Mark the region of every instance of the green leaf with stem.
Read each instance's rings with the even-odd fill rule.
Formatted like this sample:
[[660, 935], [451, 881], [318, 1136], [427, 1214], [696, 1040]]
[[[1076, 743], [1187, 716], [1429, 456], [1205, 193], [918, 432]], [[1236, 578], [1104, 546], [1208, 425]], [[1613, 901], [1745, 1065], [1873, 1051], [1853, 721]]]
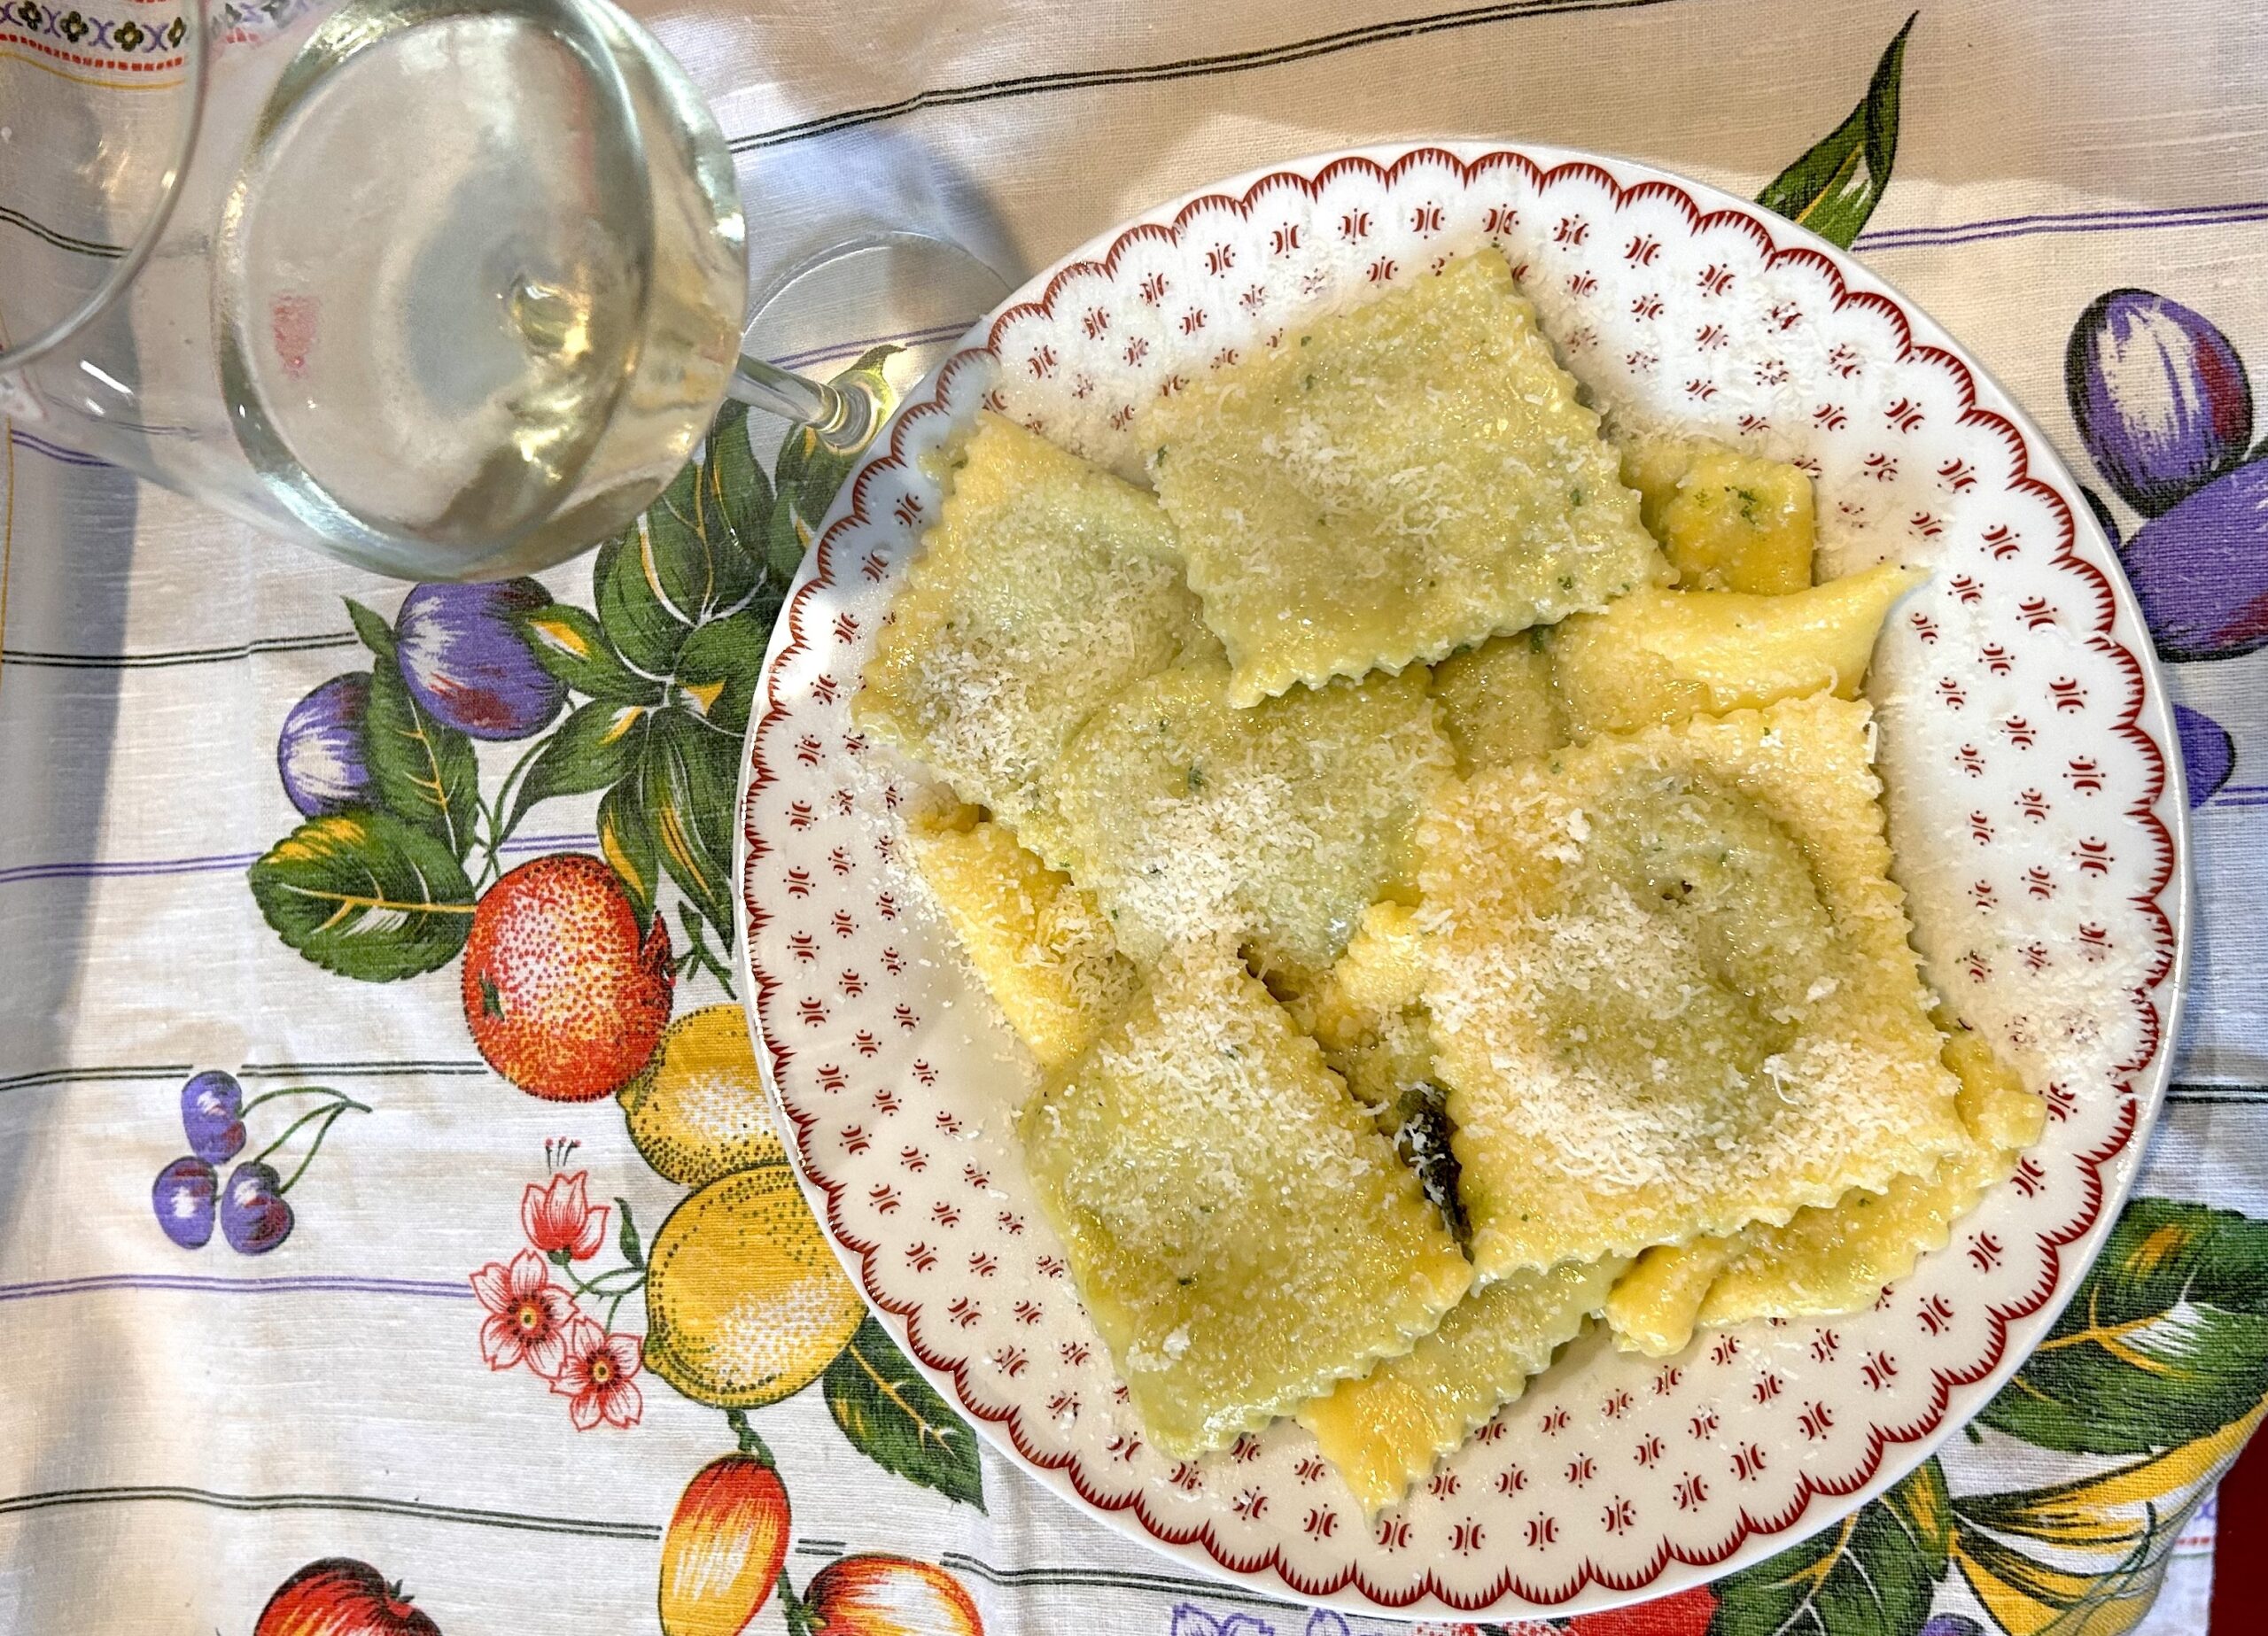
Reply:
[[470, 736], [440, 722], [418, 704], [393, 663], [375, 665], [364, 728], [370, 769], [380, 805], [389, 813], [434, 834], [461, 861], [471, 852], [481, 808], [477, 756]]
[[1814, 1538], [1716, 1582], [1717, 1605], [1708, 1627], [1709, 1636], [1835, 1636], [1864, 1631], [1870, 1636], [1917, 1636], [1949, 1565], [1953, 1531], [1951, 1505], [1938, 1462], [1932, 1458], [1885, 1494]]
[[1907, 37], [1919, 14], [1911, 14], [1881, 55], [1865, 96], [1843, 121], [1787, 168], [1759, 194], [1757, 202], [1848, 250], [1879, 202], [1891, 180], [1898, 143], [1903, 58]]
[[383, 812], [358, 809], [307, 820], [249, 867], [247, 880], [265, 919], [289, 946], [327, 970], [361, 981], [391, 981], [437, 969], [455, 956], [467, 940], [475, 907], [473, 888], [454, 852], [430, 833]]
[[628, 775], [640, 762], [651, 718], [657, 713], [651, 707], [594, 700], [578, 707], [548, 739], [528, 768], [517, 791], [503, 832], [508, 836], [533, 806], [547, 799], [609, 788]]
[[664, 684], [633, 671], [617, 655], [595, 616], [571, 604], [556, 601], [522, 610], [517, 616], [517, 626], [540, 665], [573, 691], [592, 698], [626, 703], [659, 703]]
[[632, 1209], [625, 1198], [617, 1195], [614, 1200], [617, 1212], [618, 1230], [617, 1244], [621, 1254], [630, 1265], [642, 1269], [645, 1266], [640, 1237], [634, 1223]]
[[662, 591], [650, 547], [650, 524], [643, 518], [599, 550], [593, 570], [594, 602], [600, 624], [617, 654], [633, 671], [658, 682], [671, 677], [679, 648], [691, 627], [691, 621], [668, 602]]
[[342, 598], [357, 635], [368, 648], [386, 666], [397, 664], [397, 645], [392, 628], [384, 619], [365, 605], [353, 598]]
[[982, 1473], [974, 1434], [898, 1350], [871, 1313], [821, 1376], [822, 1391], [831, 1414], [852, 1446], [884, 1469], [983, 1510]]
[[2268, 1222], [2185, 1201], [2143, 1197], [2131, 1201], [2073, 1299], [2046, 1337], [1978, 1417], [1987, 1425], [2044, 1448], [2091, 1455], [2134, 1455], [2192, 1442], [2251, 1412], [2268, 1391]]
[[734, 919], [731, 900], [730, 835], [739, 744], [737, 738], [717, 732], [683, 710], [672, 708], [657, 713], [641, 767], [645, 806], [659, 844], [663, 866], [692, 903], [724, 937], [729, 938]]
[[634, 774], [612, 785], [600, 802], [597, 817], [597, 835], [601, 851], [632, 901], [641, 934], [650, 922], [659, 882], [657, 845], [650, 818], [641, 800], [638, 779]]

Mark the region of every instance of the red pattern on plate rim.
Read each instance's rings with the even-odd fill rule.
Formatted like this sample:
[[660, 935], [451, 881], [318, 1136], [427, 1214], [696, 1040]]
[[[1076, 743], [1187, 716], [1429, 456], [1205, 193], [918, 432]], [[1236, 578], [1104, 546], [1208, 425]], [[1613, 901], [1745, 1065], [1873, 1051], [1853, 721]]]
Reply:
[[[2182, 950], [2165, 891], [2178, 878], [2182, 816], [2177, 805], [2171, 826], [2159, 810], [2172, 779], [2170, 750], [2143, 725], [2150, 668], [2114, 631], [2119, 609], [2112, 581], [2101, 566], [2078, 554], [2074, 509], [2053, 484], [2038, 476], [2027, 436], [2012, 419], [1977, 403], [1975, 377], [1958, 356], [1933, 344], [1915, 342], [1906, 308], [1885, 292], [1848, 287], [1835, 257], [1811, 242], [1779, 243], [1809, 236], [1733, 204], [1705, 210], [1684, 185], [1656, 176], [1625, 184], [1603, 165], [1580, 159], [1546, 167], [1514, 149], [1470, 150], [1471, 159], [1439, 147], [1419, 145], [1387, 163], [1361, 153], [1270, 171], [1235, 194], [1212, 192], [1191, 198], [1168, 220], [1144, 221], [1118, 233], [1100, 257], [1068, 261], [1055, 271], [1037, 298], [1005, 307], [983, 328], [984, 342], [949, 358], [925, 396], [903, 407], [891, 423], [887, 454], [867, 459], [839, 499], [803, 579], [790, 593], [765, 673], [762, 710], [750, 726], [742, 809], [742, 896], [748, 926], [742, 945], [768, 1087], [796, 1129], [799, 1173], [870, 1302], [903, 1322], [906, 1345], [928, 1372], [1029, 1463], [1058, 1477], [1099, 1512], [1130, 1514], [1153, 1539], [1172, 1547], [1200, 1547], [1217, 1568], [1237, 1577], [1269, 1574], [1298, 1596], [1398, 1610], [1425, 1601], [1464, 1613], [1515, 1601], [1558, 1608], [1593, 1587], [1610, 1594], [1585, 1598], [1585, 1606], [1606, 1605], [1653, 1587], [1657, 1594], [1714, 1575], [1674, 1575], [1674, 1584], [1655, 1586], [1671, 1563], [1720, 1571], [1793, 1542], [1781, 1538], [1821, 1499], [1845, 1498], [1884, 1485], [1921, 1461], [1924, 1449], [1883, 1469], [1887, 1451], [1950, 1432], [1945, 1415], [1953, 1391], [1984, 1380], [2004, 1367], [2010, 1324], [2039, 1314], [2078, 1281], [2061, 1252], [2097, 1228], [2110, 1194], [2103, 1169], [2125, 1153], [2147, 1115], [2133, 1078], [2152, 1068], [2151, 1113], [2165, 1073], [2162, 1055], [2171, 1015], [2162, 1015], [2155, 993], [2181, 966]], [[2060, 1226], [2035, 1233], [2041, 1276], [2016, 1300], [1987, 1307], [1988, 1334], [1977, 1358], [1961, 1368], [1931, 1369], [1931, 1391], [1919, 1413], [1894, 1425], [1869, 1425], [1864, 1454], [1846, 1477], [1822, 1481], [1806, 1472], [1785, 1506], [1755, 1516], [1744, 1508], [1725, 1537], [1697, 1549], [1665, 1541], [1643, 1564], [1618, 1570], [1587, 1555], [1572, 1577], [1532, 1584], [1509, 1566], [1480, 1592], [1442, 1581], [1430, 1568], [1414, 1580], [1386, 1586], [1371, 1579], [1359, 1556], [1334, 1573], [1311, 1576], [1274, 1546], [1247, 1553], [1218, 1534], [1214, 1519], [1178, 1524], [1153, 1507], [1147, 1489], [1125, 1492], [1085, 1469], [1077, 1449], [1054, 1451], [1030, 1436], [1019, 1405], [999, 1406], [972, 1383], [971, 1369], [984, 1360], [928, 1344], [924, 1301], [895, 1299], [886, 1293], [875, 1263], [884, 1246], [850, 1229], [842, 1213], [845, 1184], [813, 1162], [809, 1148], [820, 1115], [803, 1111], [780, 1089], [796, 1058], [796, 1016], [776, 1010], [787, 983], [755, 957], [754, 946], [772, 923], [773, 911], [758, 899], [747, 864], [772, 857], [776, 844], [757, 824], [757, 799], [782, 778], [766, 750], [768, 738], [802, 703], [781, 696], [779, 681], [791, 660], [812, 650], [805, 608], [818, 593], [836, 585], [838, 566], [872, 574], [871, 562], [836, 562], [863, 526], [872, 522], [878, 485], [910, 467], [909, 436], [936, 416], [964, 414], [965, 384], [1009, 362], [1001, 344], [1026, 318], [1054, 319], [1058, 296], [1091, 276], [1115, 277], [1122, 262], [1148, 244], [1178, 247], [1185, 228], [1201, 217], [1215, 224], [1226, 213], [1247, 220], [1280, 189], [1318, 201], [1335, 178], [1363, 175], [1387, 187], [1418, 167], [1440, 167], [1471, 187], [1499, 170], [1518, 173], [1538, 198], [1571, 182], [1604, 189], [1618, 212], [1637, 202], [1666, 202], [1683, 216], [1693, 236], [1728, 227], [1752, 241], [1766, 269], [1806, 266], [1832, 292], [1832, 311], [1858, 306], [1877, 314], [1895, 333], [1894, 361], [1942, 371], [1955, 389], [1961, 425], [1987, 431], [2006, 446], [2012, 469], [2005, 491], [2040, 501], [2056, 526], [2052, 566], [2090, 606], [2084, 647], [2112, 664], [2124, 686], [2109, 733], [2132, 747], [2143, 769], [2140, 792], [2123, 813], [2142, 833], [2154, 855], [2145, 883], [2129, 900], [2149, 926], [2148, 962], [2129, 993], [2140, 1038], [2135, 1050], [2111, 1069], [2121, 1102], [2110, 1128], [2095, 1145], [2075, 1155], [2084, 1197]], [[1978, 480], [1965, 461], [1937, 475], [1949, 492], [1966, 493]], [[1140, 293], [1146, 305], [1173, 306], [1170, 281], [1153, 274]], [[1700, 275], [1705, 295], [1720, 294], [1738, 275], [1714, 263]], [[847, 645], [858, 639], [857, 624], [845, 613], [818, 637]], [[1738, 1453], [1731, 1476], [1744, 1481], [1767, 1455], [1751, 1444]], [[1122, 345], [1105, 312], [1088, 314], [1087, 330]], [[1708, 1489], [1702, 1476], [1687, 1472], [1680, 1481], [1678, 1504]], [[1866, 1366], [1888, 1382], [1897, 1360], [1880, 1352]], [[1617, 1495], [1607, 1503], [1614, 1533], [1628, 1524]], [[1823, 1363], [1836, 1350], [1834, 1334], [1824, 1331], [1814, 1352]], [[1628, 260], [1651, 267], [1662, 246], [1642, 240], [1647, 253]], [[1216, 263], [1233, 263], [1233, 246], [1208, 245]], [[1529, 1525], [1533, 1534], [1552, 1536], [1557, 1524], [1546, 1516]], [[1889, 430], [1919, 412], [1901, 399]], [[1675, 1386], [1678, 1370], [1665, 1368], [1657, 1392]], [[1923, 1324], [1952, 1322], [1949, 1306], [1939, 1318], [1924, 1306]], [[2113, 1184], [2122, 1196], [2134, 1167], [2128, 1163]], [[900, 1004], [898, 1019], [910, 1031], [918, 1020]], [[1806, 1430], [1823, 1405], [1806, 1407]], [[1506, 1494], [1523, 1485], [1508, 1471]], [[2008, 1247], [1995, 1240], [1990, 1255], [1997, 1259]], [[951, 1310], [933, 1316], [952, 1325]], [[2179, 1008], [2178, 989], [2165, 1010]]]

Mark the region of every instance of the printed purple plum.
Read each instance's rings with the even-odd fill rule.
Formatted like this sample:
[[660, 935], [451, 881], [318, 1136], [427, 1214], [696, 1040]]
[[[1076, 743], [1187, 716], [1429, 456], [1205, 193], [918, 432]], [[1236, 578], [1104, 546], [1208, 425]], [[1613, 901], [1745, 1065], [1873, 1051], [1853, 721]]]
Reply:
[[2072, 330], [2066, 354], [2066, 392], [2083, 440], [2104, 479], [2144, 516], [2156, 517], [2244, 458], [2253, 423], [2253, 400], [2242, 362], [2233, 345], [2210, 321], [2179, 303], [2147, 291], [2128, 288], [2108, 291], [2085, 308]]
[[2123, 561], [2162, 657], [2171, 661], [2207, 661], [2240, 657], [2268, 645], [2268, 461], [2255, 461], [2216, 479], [2135, 531], [2124, 548]]
[[1921, 1628], [1916, 1636], [1984, 1636], [1983, 1627], [1975, 1620], [1960, 1614], [1945, 1614], [1930, 1618]]
[[2234, 768], [2235, 748], [2232, 734], [2218, 722], [2203, 713], [2178, 703], [2172, 708], [2183, 760], [2187, 802], [2192, 809], [2202, 806], [2229, 780]]
[[284, 791], [294, 806], [307, 818], [327, 815], [365, 802], [371, 780], [367, 751], [366, 719], [370, 694], [370, 677], [366, 673], [350, 673], [330, 678], [298, 702], [286, 715], [279, 736], [276, 759]]
[[244, 1100], [241, 1087], [235, 1076], [218, 1070], [197, 1074], [183, 1085], [181, 1096], [182, 1121], [194, 1155], [206, 1163], [216, 1166], [234, 1158], [245, 1146], [246, 1132], [242, 1119]]
[[288, 1237], [295, 1222], [291, 1207], [283, 1193], [277, 1171], [267, 1163], [253, 1161], [238, 1165], [231, 1173], [219, 1199], [219, 1219], [222, 1234], [232, 1248], [244, 1254], [260, 1254], [275, 1249]]
[[490, 584], [419, 584], [404, 599], [395, 623], [400, 674], [418, 704], [440, 722], [479, 740], [523, 739], [542, 728], [556, 715], [565, 698], [566, 686], [542, 667], [519, 629], [518, 617], [551, 601], [550, 594], [533, 579], [521, 578]]
[[186, 1155], [173, 1161], [159, 1173], [152, 1188], [152, 1208], [162, 1230], [177, 1245], [192, 1251], [209, 1242], [215, 1224], [216, 1175], [213, 1166], [198, 1158]]

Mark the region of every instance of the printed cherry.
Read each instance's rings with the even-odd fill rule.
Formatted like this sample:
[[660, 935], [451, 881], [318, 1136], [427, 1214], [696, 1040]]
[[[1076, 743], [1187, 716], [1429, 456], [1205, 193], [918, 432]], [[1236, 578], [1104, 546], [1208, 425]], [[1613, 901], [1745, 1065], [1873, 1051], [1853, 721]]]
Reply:
[[309, 1562], [289, 1578], [272, 1593], [255, 1626], [254, 1636], [442, 1636], [433, 1619], [412, 1605], [398, 1585], [389, 1585], [377, 1569], [354, 1559], [330, 1558]]
[[284, 1196], [277, 1170], [264, 1162], [252, 1161], [238, 1165], [230, 1175], [220, 1198], [219, 1214], [221, 1231], [229, 1244], [242, 1254], [260, 1254], [276, 1248], [290, 1236], [294, 1221], [292, 1209]]
[[789, 1502], [782, 1482], [769, 1462], [750, 1453], [719, 1456], [695, 1475], [679, 1499], [663, 1542], [657, 1601], [664, 1636], [739, 1636], [769, 1601], [785, 1560], [789, 1531]]
[[804, 1598], [804, 1610], [809, 1617], [810, 1636], [983, 1636], [983, 1622], [972, 1597], [952, 1575], [934, 1564], [879, 1554], [847, 1556], [826, 1566], [811, 1580]]
[[216, 1206], [216, 1175], [214, 1167], [198, 1157], [185, 1156], [171, 1162], [159, 1173], [152, 1187], [152, 1207], [161, 1228], [171, 1240], [184, 1249], [198, 1249], [210, 1240], [214, 1226]]
[[184, 1083], [181, 1095], [182, 1121], [193, 1154], [214, 1167], [234, 1159], [245, 1144], [246, 1132], [243, 1120], [244, 1099], [241, 1085], [232, 1074], [211, 1069], [196, 1074]]

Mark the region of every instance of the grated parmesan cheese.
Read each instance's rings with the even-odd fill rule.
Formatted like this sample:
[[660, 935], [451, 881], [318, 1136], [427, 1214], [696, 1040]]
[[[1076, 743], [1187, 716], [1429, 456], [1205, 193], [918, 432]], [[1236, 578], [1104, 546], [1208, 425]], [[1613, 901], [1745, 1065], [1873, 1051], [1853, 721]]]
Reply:
[[1234, 664], [1231, 702], [1245, 707], [1293, 686], [1440, 658], [1459, 647], [1557, 620], [1669, 573], [1619, 477], [1619, 459], [1542, 334], [1501, 253], [1487, 250], [1456, 260], [1439, 275], [1323, 321], [1296, 340], [1217, 371], [1151, 405], [1136, 425], [1160, 496], [1181, 533], [1192, 585]]
[[1277, 1002], [1246, 970], [1231, 941], [1215, 937], [1169, 950], [1126, 1014], [1029, 1105], [1021, 1121], [1029, 1164], [1043, 1206], [1067, 1245], [1074, 1277], [1151, 1436], [1162, 1450], [1184, 1457], [1220, 1446], [1381, 1359], [1407, 1352], [1464, 1293], [1472, 1273], [1412, 1175]]

